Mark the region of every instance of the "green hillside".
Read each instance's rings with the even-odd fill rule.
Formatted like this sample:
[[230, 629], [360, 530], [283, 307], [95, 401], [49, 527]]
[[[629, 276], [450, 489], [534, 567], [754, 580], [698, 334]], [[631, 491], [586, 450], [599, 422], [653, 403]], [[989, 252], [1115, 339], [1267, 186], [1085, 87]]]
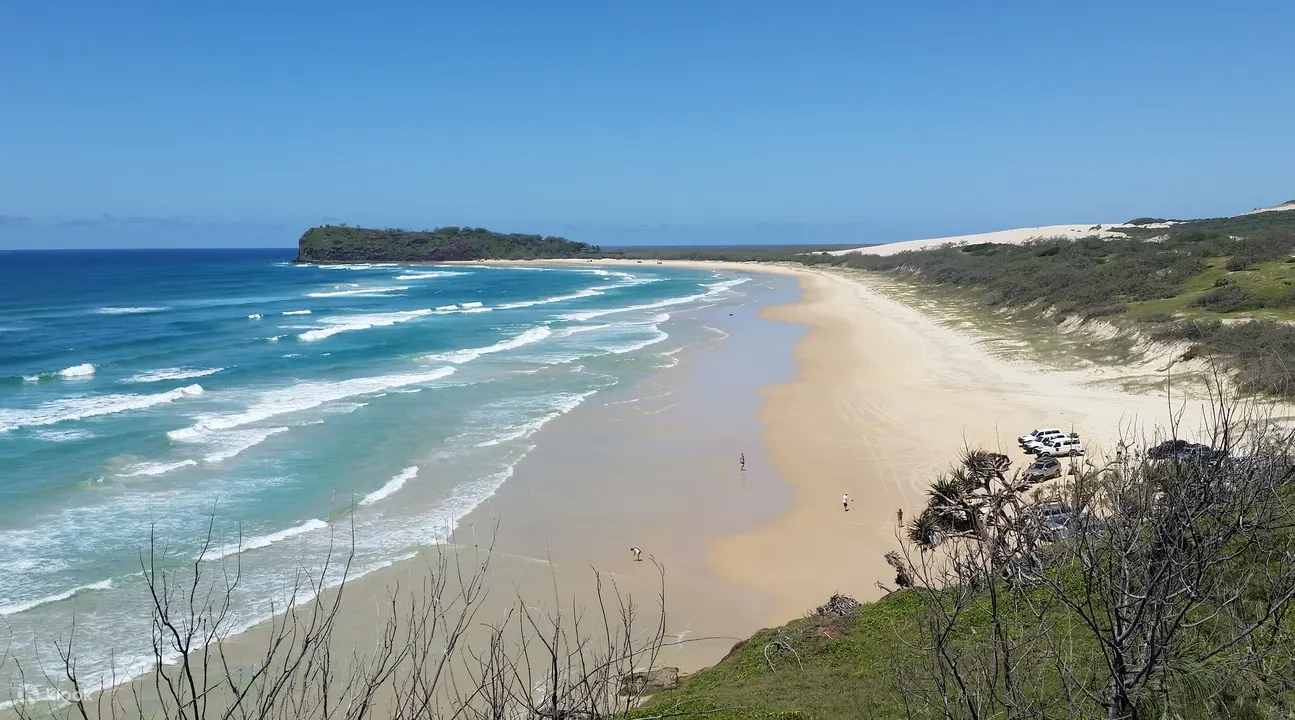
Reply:
[[849, 267], [888, 274], [965, 293], [990, 309], [1010, 308], [1059, 321], [1075, 316], [1106, 319], [1157, 339], [1193, 342], [1199, 352], [1217, 356], [1230, 366], [1243, 389], [1295, 397], [1295, 381], [1285, 364], [1295, 351], [1295, 212], [1273, 212], [1227, 218], [1187, 221], [1160, 228], [1145, 227], [1155, 218], [1139, 218], [1137, 227], [1124, 229], [1125, 238], [1039, 239], [1023, 245], [986, 243], [898, 253], [893, 255], [804, 256], [800, 262]]
[[299, 240], [298, 262], [379, 262], [502, 260], [597, 257], [601, 254], [599, 247], [554, 236], [497, 233], [480, 228], [444, 227], [427, 231], [382, 230], [343, 226], [320, 226], [306, 231]]

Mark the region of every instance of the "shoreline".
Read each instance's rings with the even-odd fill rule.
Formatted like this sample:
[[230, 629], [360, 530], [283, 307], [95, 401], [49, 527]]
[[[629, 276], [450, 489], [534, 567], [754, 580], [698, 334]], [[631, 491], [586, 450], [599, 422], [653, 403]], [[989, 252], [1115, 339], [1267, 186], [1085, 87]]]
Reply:
[[[611, 260], [504, 261], [468, 264], [614, 266], [651, 265], [772, 275], [796, 289], [740, 322], [775, 324], [791, 336], [786, 373], [745, 378], [724, 395], [697, 401], [702, 417], [680, 416], [667, 399], [640, 406], [629, 429], [598, 408], [581, 408], [540, 432], [560, 436], [551, 453], [537, 452], [534, 479], [562, 478], [565, 492], [594, 493], [573, 503], [541, 482], [512, 479], [462, 521], [450, 542], [347, 582], [355, 613], [339, 625], [339, 640], [361, 645], [372, 641], [372, 605], [394, 586], [420, 588], [432, 573], [427, 560], [441, 551], [472, 563], [478, 523], [498, 528], [494, 576], [506, 601], [491, 610], [504, 612], [528, 587], [551, 599], [593, 598], [592, 568], [651, 608], [657, 581], [649, 563], [628, 563], [628, 544], [642, 545], [666, 565], [667, 609], [683, 621], [670, 627], [678, 646], [661, 663], [692, 671], [717, 663], [735, 642], [803, 615], [839, 591], [865, 602], [877, 599], [892, 575], [881, 554], [898, 546], [897, 509], [910, 519], [921, 507], [927, 486], [968, 445], [1006, 452], [1020, 468], [1027, 460], [1014, 445], [1016, 436], [1040, 426], [1073, 427], [1083, 434], [1094, 462], [1122, 428], [1162, 426], [1177, 412], [1192, 428], [1204, 405], [1197, 399], [1134, 394], [1095, 384], [1091, 373], [1066, 371], [994, 357], [977, 333], [953, 330], [937, 317], [882, 294], [862, 276], [839, 271], [759, 263]], [[654, 371], [648, 380], [675, 377], [661, 389], [698, 398], [721, 384], [751, 353], [767, 353], [782, 340], [724, 355], [753, 325], [713, 346], [689, 350], [674, 373]], [[666, 478], [668, 491], [642, 481], [645, 461], [631, 450], [599, 456], [605, 447], [632, 446], [640, 437], [663, 458], [653, 478]], [[265, 622], [221, 643], [240, 652], [252, 652], [264, 637]], [[565, 460], [594, 468], [582, 479], [563, 478], [563, 448], [583, 455]], [[752, 478], [732, 478], [737, 451], [747, 454]], [[717, 418], [732, 414], [742, 424], [723, 439]], [[742, 495], [764, 465], [770, 469], [753, 495]], [[612, 479], [598, 472], [615, 462], [624, 463]], [[622, 401], [619, 388], [602, 398], [604, 406]], [[841, 507], [842, 492], [854, 501], [849, 513]], [[749, 396], [750, 405], [736, 408], [733, 398]], [[524, 521], [526, 513], [545, 519], [538, 525]]]
[[[684, 322], [714, 325], [722, 339], [684, 346], [676, 366], [657, 369], [634, 383], [605, 390], [535, 433], [532, 450], [514, 467], [511, 477], [462, 519], [444, 545], [422, 547], [415, 554], [346, 582], [347, 608], [336, 629], [342, 646], [370, 644], [375, 615], [364, 608], [386, 597], [392, 588], [423, 588], [433, 583], [435, 559], [442, 553], [470, 567], [489, 555], [492, 598], [483, 609], [481, 623], [507, 615], [516, 601], [559, 609], [564, 604], [598, 614], [598, 585], [633, 598], [645, 616], [657, 612], [661, 580], [654, 564], [664, 567], [667, 644], [659, 663], [691, 672], [710, 666], [763, 625], [775, 607], [774, 598], [744, 587], [714, 570], [707, 548], [731, 533], [747, 531], [789, 510], [791, 486], [774, 471], [761, 446], [758, 416], [764, 387], [792, 378], [795, 328], [756, 316], [756, 310], [797, 301], [800, 292], [788, 278], [773, 278], [775, 287], [760, 290], [739, 303], [679, 312], [699, 316]], [[268, 620], [223, 642], [244, 657], [255, 658], [257, 645], [265, 641]], [[743, 357], [758, 352], [767, 356], [738, 373]], [[642, 546], [644, 563], [633, 563], [628, 548]], [[745, 453], [748, 471], [739, 474], [736, 460]], [[750, 273], [749, 267], [724, 268]]]

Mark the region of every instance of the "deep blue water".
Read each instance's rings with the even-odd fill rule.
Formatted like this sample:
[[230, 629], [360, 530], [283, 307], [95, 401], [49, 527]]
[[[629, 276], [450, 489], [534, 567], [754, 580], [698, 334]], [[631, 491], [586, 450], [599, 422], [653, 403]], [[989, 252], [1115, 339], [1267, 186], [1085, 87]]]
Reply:
[[152, 529], [174, 557], [196, 557], [212, 516], [216, 534], [203, 562], [239, 559], [243, 567], [241, 623], [257, 620], [261, 601], [281, 586], [284, 573], [325, 551], [336, 520], [354, 510], [357, 572], [373, 569], [448, 536], [457, 521], [506, 481], [542, 427], [598, 392], [672, 364], [671, 353], [705, 335], [688, 313], [740, 297], [746, 277], [659, 267], [522, 267], [377, 265], [295, 266], [287, 250], [0, 253], [0, 616], [20, 655], [35, 640], [64, 634], [73, 614], [96, 633], [79, 641], [83, 670], [102, 670], [113, 647], [120, 670], [147, 644], [148, 615], [140, 615], [139, 559]]

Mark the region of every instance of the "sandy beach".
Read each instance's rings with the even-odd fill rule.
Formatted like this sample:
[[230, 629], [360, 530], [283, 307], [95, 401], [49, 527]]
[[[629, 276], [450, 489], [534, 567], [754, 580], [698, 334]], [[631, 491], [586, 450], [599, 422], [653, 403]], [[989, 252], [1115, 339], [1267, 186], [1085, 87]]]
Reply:
[[[752, 524], [747, 516], [729, 525], [748, 524], [699, 547], [676, 547], [658, 557], [668, 567], [687, 563], [691, 573], [672, 579], [675, 590], [689, 596], [687, 584], [701, 581], [694, 557], [703, 552], [714, 574], [748, 598], [763, 598], [764, 615], [722, 615], [722, 635], [741, 635], [803, 615], [839, 591], [867, 601], [883, 594], [877, 583], [892, 584], [883, 553], [898, 546], [897, 510], [909, 518], [924, 504], [926, 487], [969, 445], [1007, 453], [1020, 468], [1032, 460], [1016, 446], [1016, 437], [1036, 427], [1058, 426], [1079, 432], [1088, 444], [1087, 459], [1096, 462], [1113, 449], [1122, 433], [1152, 433], [1176, 418], [1190, 437], [1206, 417], [1207, 401], [1202, 397], [1174, 397], [1171, 403], [1162, 392], [1129, 393], [1109, 381], [1122, 369], [1063, 370], [1026, 360], [1008, 360], [986, 349], [993, 334], [951, 327], [939, 317], [889, 298], [865, 275], [822, 269], [739, 263], [665, 262], [676, 267], [706, 267], [783, 275], [794, 280], [800, 292], [796, 301], [767, 307], [759, 317], [806, 330], [794, 347], [794, 377], [761, 387], [757, 413], [761, 451], [788, 492], [784, 505], [772, 518]], [[732, 519], [740, 490], [734, 486], [714, 511]], [[708, 507], [715, 497], [674, 496], [676, 508], [703, 499]], [[842, 494], [851, 497], [851, 511], [842, 510]], [[603, 265], [633, 265], [639, 261], [607, 261]], [[721, 465], [732, 460], [723, 456], [705, 461]], [[700, 611], [695, 618], [712, 618], [713, 612]], [[731, 454], [731, 442], [715, 443]], [[684, 531], [698, 541], [706, 535]], [[699, 653], [695, 661], [719, 653]], [[651, 436], [639, 440], [651, 448]]]

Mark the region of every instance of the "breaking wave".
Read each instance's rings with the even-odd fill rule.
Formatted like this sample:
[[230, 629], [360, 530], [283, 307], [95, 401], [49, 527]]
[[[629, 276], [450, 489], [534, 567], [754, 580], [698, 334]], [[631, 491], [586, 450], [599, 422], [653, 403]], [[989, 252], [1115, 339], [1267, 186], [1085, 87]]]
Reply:
[[412, 466], [405, 469], [400, 473], [392, 478], [379, 489], [367, 495], [359, 501], [358, 505], [370, 505], [387, 497], [400, 489], [408, 480], [412, 479], [417, 475], [419, 468], [416, 466]]
[[433, 313], [429, 308], [418, 310], [350, 316], [342, 316], [325, 318], [323, 322], [332, 324], [297, 335], [300, 340], [310, 342], [324, 339], [339, 333], [388, 326], [407, 321]]
[[553, 333], [547, 326], [538, 326], [527, 330], [516, 336], [485, 347], [471, 348], [426, 356], [422, 359], [428, 361], [439, 361], [460, 364], [472, 361], [484, 355], [496, 353], [513, 349], [544, 340]]
[[146, 395], [115, 394], [70, 398], [51, 401], [32, 408], [0, 408], [0, 434], [21, 427], [46, 425], [142, 409], [188, 397], [195, 397], [203, 394], [203, 387], [195, 384], [161, 393]]

